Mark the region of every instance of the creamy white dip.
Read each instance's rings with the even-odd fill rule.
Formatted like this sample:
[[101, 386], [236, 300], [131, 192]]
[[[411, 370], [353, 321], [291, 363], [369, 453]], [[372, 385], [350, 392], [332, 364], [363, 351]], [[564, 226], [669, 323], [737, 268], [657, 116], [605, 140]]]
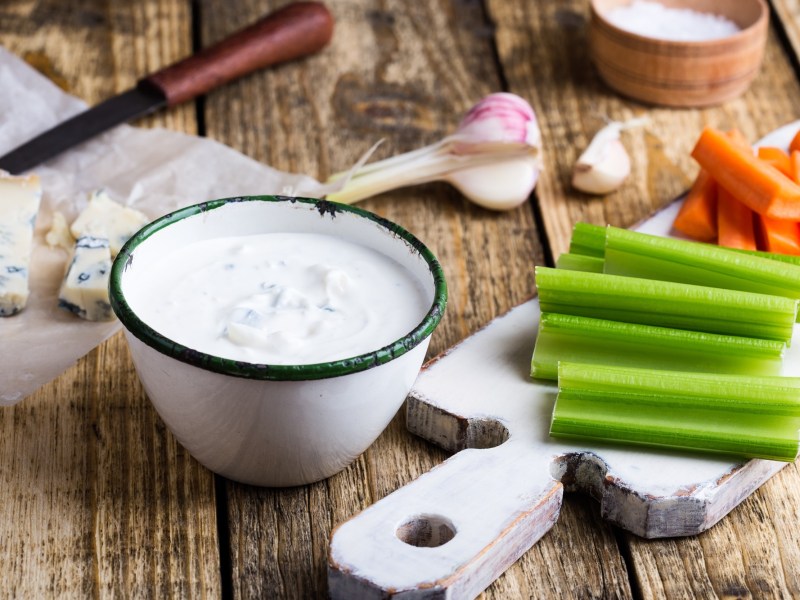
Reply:
[[219, 238], [192, 243], [162, 258], [147, 279], [148, 290], [143, 290], [136, 308], [141, 319], [161, 334], [187, 347], [221, 357], [255, 363], [280, 364], [312, 364], [351, 357], [378, 349], [399, 339], [420, 323], [430, 304], [421, 283], [407, 269], [379, 252], [332, 236], [300, 233], [270, 233], [258, 235]]

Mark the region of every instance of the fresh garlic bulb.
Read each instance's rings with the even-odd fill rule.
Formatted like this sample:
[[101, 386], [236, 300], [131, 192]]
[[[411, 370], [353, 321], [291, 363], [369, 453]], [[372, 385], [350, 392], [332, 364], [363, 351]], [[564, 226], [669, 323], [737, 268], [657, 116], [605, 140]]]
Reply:
[[391, 189], [433, 181], [447, 181], [459, 189], [467, 198], [484, 207], [495, 210], [510, 210], [526, 201], [536, 184], [541, 166], [541, 137], [534, 110], [524, 99], [509, 93], [494, 93], [484, 98], [467, 112], [455, 133], [436, 143], [417, 150], [366, 165], [358, 164], [350, 172], [334, 175], [321, 187], [310, 192], [315, 195], [324, 195], [331, 201], [352, 203]]
[[527, 201], [538, 180], [539, 170], [538, 162], [528, 157], [520, 157], [489, 165], [479, 166], [455, 171], [447, 175], [445, 179], [471, 201], [489, 210], [509, 210]]

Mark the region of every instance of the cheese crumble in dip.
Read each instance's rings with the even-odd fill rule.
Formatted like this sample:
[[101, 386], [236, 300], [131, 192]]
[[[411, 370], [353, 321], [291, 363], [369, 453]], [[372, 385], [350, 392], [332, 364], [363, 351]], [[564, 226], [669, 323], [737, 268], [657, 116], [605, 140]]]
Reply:
[[141, 318], [159, 333], [189, 348], [225, 358], [254, 363], [290, 365], [313, 364], [348, 358], [376, 350], [403, 337], [421, 322], [429, 306], [422, 284], [409, 271], [393, 260], [372, 249], [331, 236], [305, 233], [270, 233], [248, 236], [226, 237], [195, 242], [169, 254], [157, 263], [142, 294]]

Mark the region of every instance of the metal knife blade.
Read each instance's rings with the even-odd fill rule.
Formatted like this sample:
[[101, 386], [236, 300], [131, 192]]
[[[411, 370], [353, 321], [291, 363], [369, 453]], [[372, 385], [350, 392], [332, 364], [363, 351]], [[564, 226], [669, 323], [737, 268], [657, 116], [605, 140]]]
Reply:
[[166, 106], [174, 106], [204, 94], [232, 80], [259, 69], [315, 53], [327, 44], [332, 36], [333, 20], [327, 8], [319, 2], [294, 2], [268, 15], [252, 25], [193, 55], [144, 78], [134, 88], [107, 100], [77, 115], [32, 139], [0, 158], [0, 169], [17, 174], [29, 169], [117, 125], [146, 115]]
[[0, 158], [0, 168], [12, 174], [18, 174], [34, 167], [52, 157], [119, 124], [147, 115], [166, 105], [167, 100], [163, 93], [155, 89], [147, 89], [145, 85], [137, 87], [109, 99], [63, 122], [32, 139]]

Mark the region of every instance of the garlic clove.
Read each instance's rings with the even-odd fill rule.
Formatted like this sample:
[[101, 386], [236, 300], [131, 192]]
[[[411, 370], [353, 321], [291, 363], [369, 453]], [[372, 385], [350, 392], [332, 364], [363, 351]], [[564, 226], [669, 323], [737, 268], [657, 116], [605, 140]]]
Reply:
[[591, 194], [602, 195], [610, 193], [620, 187], [631, 172], [631, 164], [629, 156], [625, 148], [619, 139], [605, 140], [601, 149], [587, 157], [586, 153], [580, 157], [573, 169], [572, 186], [579, 190]]
[[500, 211], [513, 209], [527, 201], [537, 182], [539, 173], [539, 161], [536, 157], [526, 156], [506, 160], [502, 162], [467, 168], [448, 173], [445, 179], [455, 187], [466, 197], [475, 203], [487, 209]]
[[630, 158], [620, 139], [621, 132], [625, 130], [646, 125], [648, 121], [648, 117], [638, 117], [623, 122], [615, 121], [610, 122], [596, 133], [589, 145], [580, 156], [573, 169], [572, 186], [587, 193], [601, 195], [609, 193], [618, 188], [630, 174], [631, 168]]

